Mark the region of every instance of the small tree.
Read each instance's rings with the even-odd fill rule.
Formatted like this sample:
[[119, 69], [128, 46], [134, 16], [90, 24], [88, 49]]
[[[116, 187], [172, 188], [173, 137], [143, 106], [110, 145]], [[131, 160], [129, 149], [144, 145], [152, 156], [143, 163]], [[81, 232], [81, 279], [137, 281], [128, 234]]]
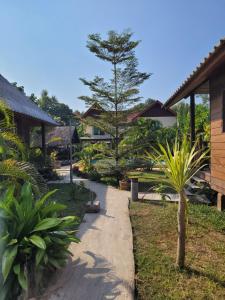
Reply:
[[180, 198], [179, 202], [177, 218], [178, 222], [178, 233], [177, 256], [176, 263], [179, 268], [183, 268], [185, 263], [185, 249], [186, 231], [187, 197], [185, 191], [185, 187], [194, 175], [203, 167], [203, 163], [206, 158], [207, 152], [201, 153], [201, 150], [197, 150], [197, 144], [196, 142], [192, 148], [186, 138], [184, 137], [181, 143], [176, 139], [172, 151], [169, 145], [165, 146], [159, 145], [159, 150], [154, 149], [155, 154], [148, 154], [148, 157], [156, 162], [156, 163], [165, 174], [165, 178], [163, 180], [160, 176], [160, 181], [166, 185], [171, 187], [179, 194]]
[[98, 118], [89, 119], [89, 122], [112, 136], [114, 149], [113, 157], [117, 168], [119, 164], [120, 155], [119, 150], [119, 142], [122, 137], [126, 126], [128, 110], [132, 105], [140, 100], [139, 91], [139, 86], [151, 76], [147, 73], [142, 73], [137, 70], [138, 63], [133, 50], [138, 46], [139, 41], [131, 41], [132, 33], [126, 32], [119, 34], [114, 31], [110, 31], [108, 34], [108, 38], [104, 40], [99, 34], [92, 34], [88, 36], [87, 48], [99, 58], [110, 63], [112, 67], [112, 78], [107, 82], [104, 78], [96, 76], [93, 80], [89, 81], [83, 78], [80, 80], [91, 89], [92, 95], [90, 96], [81, 96], [80, 99], [85, 101], [89, 106], [95, 103], [100, 106], [103, 110]]

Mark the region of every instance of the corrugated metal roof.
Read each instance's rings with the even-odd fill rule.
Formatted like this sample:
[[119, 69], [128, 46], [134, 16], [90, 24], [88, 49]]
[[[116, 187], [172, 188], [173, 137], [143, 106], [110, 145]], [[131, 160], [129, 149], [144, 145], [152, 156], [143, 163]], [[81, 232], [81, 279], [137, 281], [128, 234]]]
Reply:
[[[214, 47], [214, 48], [193, 71], [187, 78], [173, 94], [166, 102], [164, 105], [164, 106], [168, 107], [173, 105], [177, 102], [181, 100], [181, 98], [179, 99], [177, 99], [181, 93], [197, 76], [217, 57], [217, 55], [221, 53], [221, 51], [225, 52], [225, 38], [224, 38], [220, 40], [219, 44]], [[188, 96], [187, 94], [186, 97]]]
[[47, 113], [42, 110], [34, 103], [22, 92], [20, 91], [7, 80], [0, 74], [0, 99], [5, 101], [7, 105], [11, 108], [11, 110], [17, 113], [23, 114], [49, 124], [53, 125], [57, 125], [57, 121], [56, 123]]

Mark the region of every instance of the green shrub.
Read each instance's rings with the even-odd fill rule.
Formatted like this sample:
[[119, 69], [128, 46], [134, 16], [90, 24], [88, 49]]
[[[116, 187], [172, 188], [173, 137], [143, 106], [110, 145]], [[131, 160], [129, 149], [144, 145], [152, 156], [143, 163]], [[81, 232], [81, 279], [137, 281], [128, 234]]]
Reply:
[[55, 190], [48, 193], [35, 202], [30, 183], [25, 183], [22, 187], [20, 193], [15, 193], [14, 186], [9, 187], [0, 200], [0, 238], [0, 257], [2, 257], [1, 265], [0, 290], [0, 299], [3, 300], [15, 299], [23, 291], [27, 291], [29, 296], [33, 296], [37, 287], [37, 274], [60, 268], [64, 266], [70, 254], [68, 247], [71, 242], [79, 242], [71, 228], [78, 222], [76, 217], [69, 216], [65, 217], [59, 217], [60, 212], [67, 206], [51, 201], [47, 201], [49, 197], [57, 191]]

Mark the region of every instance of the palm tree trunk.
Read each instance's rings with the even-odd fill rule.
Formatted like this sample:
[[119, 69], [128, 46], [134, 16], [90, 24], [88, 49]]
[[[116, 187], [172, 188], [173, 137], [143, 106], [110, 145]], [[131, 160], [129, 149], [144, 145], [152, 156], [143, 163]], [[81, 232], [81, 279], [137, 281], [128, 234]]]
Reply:
[[183, 268], [185, 263], [185, 249], [186, 229], [186, 201], [184, 191], [180, 192], [180, 199], [179, 204], [177, 217], [178, 219], [178, 235], [177, 254], [177, 258], [176, 263], [179, 268]]

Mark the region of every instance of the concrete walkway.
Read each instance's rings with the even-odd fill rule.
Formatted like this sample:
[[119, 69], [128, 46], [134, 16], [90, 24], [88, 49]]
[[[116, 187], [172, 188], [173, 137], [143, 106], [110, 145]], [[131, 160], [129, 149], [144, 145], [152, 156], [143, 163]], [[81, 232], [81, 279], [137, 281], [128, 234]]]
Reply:
[[[86, 187], [95, 192], [101, 204], [101, 212], [97, 214], [85, 214], [84, 221], [80, 226], [78, 237], [82, 240], [80, 244], [71, 244], [70, 250], [75, 255], [68, 264], [66, 268], [61, 271], [54, 285], [48, 291], [47, 296], [43, 299], [52, 300], [90, 300], [113, 299], [133, 299], [134, 285], [134, 267], [133, 248], [132, 231], [129, 217], [128, 202], [129, 193], [91, 181], [74, 178], [75, 182], [80, 180], [84, 181]], [[68, 182], [68, 173], [65, 169], [60, 171], [64, 173], [64, 182]]]

